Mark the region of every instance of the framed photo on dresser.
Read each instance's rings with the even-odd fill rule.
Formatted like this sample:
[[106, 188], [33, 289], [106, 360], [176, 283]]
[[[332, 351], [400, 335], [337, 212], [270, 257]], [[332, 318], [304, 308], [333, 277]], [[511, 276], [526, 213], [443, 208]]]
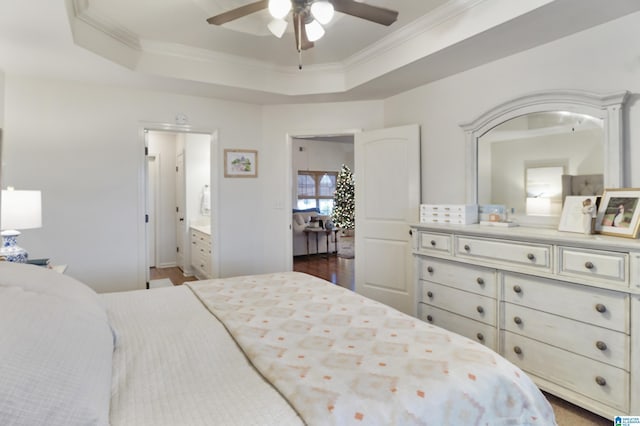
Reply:
[[596, 220], [596, 230], [602, 234], [632, 238], [637, 238], [640, 221], [640, 188], [622, 188], [618, 189], [605, 189]]
[[[593, 195], [595, 196], [566, 196], [564, 202], [560, 222], [558, 227], [558, 231], [582, 233], [590, 234], [592, 230], [592, 219], [595, 220], [597, 209], [602, 197]], [[588, 233], [584, 228], [586, 227], [585, 220], [588, 222]]]

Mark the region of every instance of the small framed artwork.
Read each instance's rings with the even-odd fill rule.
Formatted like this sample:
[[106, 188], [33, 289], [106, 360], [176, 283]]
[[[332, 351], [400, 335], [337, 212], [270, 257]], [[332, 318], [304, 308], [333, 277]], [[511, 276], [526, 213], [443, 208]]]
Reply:
[[619, 189], [605, 189], [596, 220], [596, 230], [603, 234], [631, 238], [637, 238], [640, 221], [640, 188], [623, 188]]
[[593, 223], [595, 220], [598, 207], [601, 197], [595, 196], [567, 196], [565, 198], [558, 230], [560, 231], [592, 234]]
[[224, 177], [257, 177], [258, 169], [258, 152], [255, 150], [225, 149], [224, 152]]

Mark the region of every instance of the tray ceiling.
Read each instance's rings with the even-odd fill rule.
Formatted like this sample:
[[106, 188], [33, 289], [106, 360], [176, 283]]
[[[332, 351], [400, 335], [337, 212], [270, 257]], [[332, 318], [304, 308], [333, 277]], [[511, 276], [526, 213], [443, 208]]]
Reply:
[[[303, 69], [299, 70], [293, 34], [286, 34], [279, 40], [266, 30], [267, 12], [259, 12], [220, 27], [207, 24], [208, 17], [248, 3], [253, 0], [65, 0], [65, 4], [43, 0], [26, 2], [11, 2], [0, 17], [0, 67], [9, 71], [58, 74], [86, 80], [124, 81], [128, 84], [181, 92], [263, 103], [380, 99], [591, 27], [639, 10], [640, 4], [637, 0], [422, 0], [365, 0], [370, 4], [400, 11], [398, 21], [389, 27], [338, 13], [322, 39], [302, 54]], [[31, 13], [35, 8], [41, 12], [36, 15]]]

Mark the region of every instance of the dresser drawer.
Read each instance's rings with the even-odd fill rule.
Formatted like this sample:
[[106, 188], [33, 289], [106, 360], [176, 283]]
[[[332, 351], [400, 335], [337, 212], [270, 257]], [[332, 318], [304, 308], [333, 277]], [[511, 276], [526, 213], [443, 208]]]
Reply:
[[443, 284], [463, 290], [493, 298], [497, 298], [496, 272], [492, 269], [467, 265], [461, 263], [426, 257], [422, 257], [418, 259], [419, 265], [419, 278], [421, 279]]
[[428, 281], [420, 281], [421, 285], [421, 297], [420, 302], [435, 306], [460, 315], [494, 326], [496, 325], [496, 313], [497, 303], [495, 299], [471, 293]]
[[504, 357], [521, 368], [526, 372], [553, 382], [570, 390], [617, 409], [624, 413], [629, 410], [628, 397], [630, 382], [629, 374], [623, 370], [567, 351], [508, 332], [504, 332]]
[[506, 302], [503, 309], [504, 315], [504, 323], [502, 327], [508, 331], [573, 352], [610, 365], [629, 371], [630, 340], [628, 335], [600, 327], [515, 305]]
[[551, 260], [552, 247], [549, 245], [513, 242], [501, 240], [492, 240], [479, 238], [460, 236], [456, 236], [454, 246], [456, 256], [475, 258], [502, 262], [518, 266], [525, 266], [541, 270], [545, 270], [551, 272], [552, 267]]
[[528, 276], [505, 273], [503, 295], [505, 301], [524, 306], [583, 322], [629, 334], [629, 298], [627, 294], [591, 287]]
[[629, 285], [628, 275], [629, 263], [628, 254], [612, 252], [586, 250], [564, 247], [559, 247], [559, 274], [568, 276], [583, 277], [587, 277], [619, 284]]
[[497, 334], [495, 327], [458, 315], [452, 313], [423, 303], [419, 303], [418, 308], [418, 315], [421, 320], [456, 333], [483, 344], [491, 349], [496, 350]]
[[451, 253], [451, 236], [446, 234], [432, 233], [431, 232], [419, 231], [418, 234], [418, 250], [422, 252], [434, 252]]

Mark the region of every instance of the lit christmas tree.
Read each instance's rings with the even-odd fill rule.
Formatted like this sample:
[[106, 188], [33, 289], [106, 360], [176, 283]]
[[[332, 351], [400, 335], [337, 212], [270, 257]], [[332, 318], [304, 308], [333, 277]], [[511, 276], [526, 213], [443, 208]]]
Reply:
[[336, 189], [334, 193], [334, 205], [331, 219], [336, 227], [345, 230], [353, 230], [355, 226], [355, 204], [354, 181], [352, 173], [348, 166], [343, 164], [340, 172], [337, 177], [336, 185]]

